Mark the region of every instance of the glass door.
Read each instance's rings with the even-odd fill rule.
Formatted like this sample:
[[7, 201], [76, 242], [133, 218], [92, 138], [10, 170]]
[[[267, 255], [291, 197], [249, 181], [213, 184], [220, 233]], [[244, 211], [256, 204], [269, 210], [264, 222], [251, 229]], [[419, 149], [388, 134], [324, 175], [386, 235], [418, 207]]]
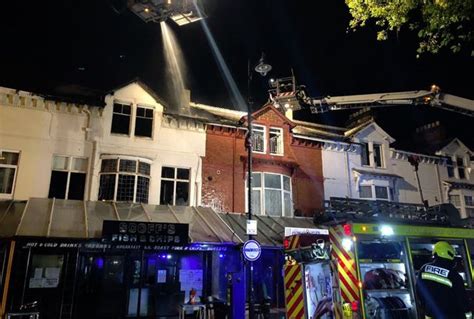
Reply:
[[124, 283], [124, 271], [125, 257], [120, 255], [111, 255], [107, 256], [89, 254], [80, 256], [80, 265], [76, 297], [75, 318], [123, 318], [126, 293]]

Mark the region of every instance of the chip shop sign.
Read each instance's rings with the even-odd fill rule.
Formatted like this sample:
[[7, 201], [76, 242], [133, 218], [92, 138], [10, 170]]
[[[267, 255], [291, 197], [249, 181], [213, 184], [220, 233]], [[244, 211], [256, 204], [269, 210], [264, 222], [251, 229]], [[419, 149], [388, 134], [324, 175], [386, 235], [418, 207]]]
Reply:
[[167, 223], [137, 222], [121, 221], [113, 221], [103, 220], [102, 236], [103, 238], [113, 243], [126, 243], [149, 244], [176, 245], [176, 246], [188, 244], [189, 224]]

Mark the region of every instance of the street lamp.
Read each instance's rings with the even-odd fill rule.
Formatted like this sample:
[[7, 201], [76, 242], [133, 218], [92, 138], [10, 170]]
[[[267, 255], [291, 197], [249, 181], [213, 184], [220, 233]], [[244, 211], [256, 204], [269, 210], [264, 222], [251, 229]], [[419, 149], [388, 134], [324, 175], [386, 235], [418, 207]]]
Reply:
[[[247, 112], [248, 130], [247, 137], [248, 141], [247, 145], [248, 157], [247, 169], [248, 169], [247, 175], [248, 181], [248, 221], [252, 220], [252, 155], [253, 147], [252, 124], [252, 109], [253, 103], [251, 91], [252, 73], [250, 66], [250, 59], [248, 62], [248, 108]], [[249, 261], [249, 285], [248, 289], [249, 307], [249, 319], [253, 319], [255, 317], [254, 304], [253, 274], [253, 261]], [[265, 63], [264, 58], [263, 52], [259, 62], [255, 67], [254, 71], [258, 73], [264, 77], [272, 69], [271, 65]], [[254, 235], [248, 234], [248, 239], [252, 240]]]

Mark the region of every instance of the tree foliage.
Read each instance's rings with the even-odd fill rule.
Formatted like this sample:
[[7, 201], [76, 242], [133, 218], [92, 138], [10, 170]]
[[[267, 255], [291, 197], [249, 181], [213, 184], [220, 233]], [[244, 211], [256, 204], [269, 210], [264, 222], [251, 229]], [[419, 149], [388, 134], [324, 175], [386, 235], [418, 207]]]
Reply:
[[474, 11], [474, 0], [345, 0], [352, 18], [349, 24], [350, 29], [355, 30], [366, 25], [369, 20], [374, 20], [377, 27], [377, 40], [386, 40], [390, 33], [397, 32], [404, 27], [418, 33], [419, 43], [418, 54], [427, 52], [434, 53], [445, 47], [450, 49], [454, 52], [458, 52], [464, 47], [472, 47]]

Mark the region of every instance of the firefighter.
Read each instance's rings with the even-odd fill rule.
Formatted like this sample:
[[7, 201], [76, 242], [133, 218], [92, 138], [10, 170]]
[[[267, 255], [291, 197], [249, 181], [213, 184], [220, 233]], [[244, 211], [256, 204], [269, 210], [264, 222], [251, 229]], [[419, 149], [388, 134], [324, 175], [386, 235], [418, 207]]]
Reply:
[[462, 319], [466, 318], [471, 319], [472, 315], [469, 309], [469, 304], [464, 285], [463, 279], [455, 269], [455, 250], [450, 244], [444, 241], [439, 241], [434, 246], [433, 253], [434, 261], [422, 266], [419, 272], [417, 280], [416, 288], [420, 303], [425, 315], [425, 319], [431, 318], [436, 319]]

